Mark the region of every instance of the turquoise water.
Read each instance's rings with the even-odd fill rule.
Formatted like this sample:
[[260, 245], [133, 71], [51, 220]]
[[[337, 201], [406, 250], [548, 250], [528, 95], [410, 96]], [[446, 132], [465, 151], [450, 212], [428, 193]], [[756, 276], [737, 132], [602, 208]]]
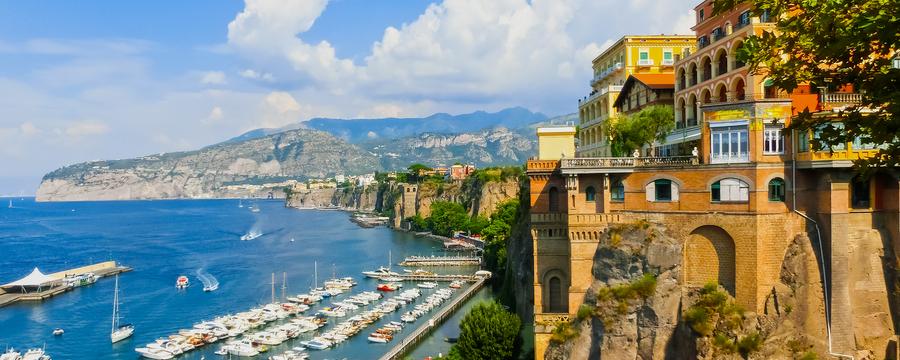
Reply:
[[[44, 345], [54, 359], [136, 359], [134, 348], [216, 316], [245, 310], [271, 300], [271, 273], [276, 273], [276, 295], [280, 297], [282, 273], [287, 272], [288, 295], [306, 291], [313, 281], [314, 262], [318, 262], [320, 281], [332, 275], [356, 277], [360, 284], [353, 291], [375, 290], [375, 281], [363, 279], [359, 272], [387, 264], [390, 251], [395, 263], [407, 255], [440, 254], [440, 244], [384, 228], [363, 229], [348, 221], [348, 214], [342, 212], [285, 209], [282, 201], [259, 201], [260, 213], [250, 212], [247, 206], [239, 209], [237, 200], [212, 200], [39, 203], [26, 199], [14, 199], [14, 208], [7, 209], [8, 199], [2, 199], [0, 210], [0, 283], [7, 283], [28, 274], [35, 265], [47, 273], [112, 259], [135, 269], [120, 276], [121, 311], [125, 321], [136, 325], [135, 336], [112, 346], [108, 338], [112, 308], [113, 278], [105, 278], [90, 286], [79, 288], [41, 303], [22, 303], [0, 308], [0, 348], [12, 346], [18, 349]], [[316, 359], [372, 359], [385, 352], [390, 344], [368, 344], [363, 332], [335, 349], [310, 353]], [[413, 353], [416, 358], [448, 352], [449, 346], [443, 339], [458, 336], [458, 313]], [[216, 277], [220, 284], [218, 291], [205, 293], [196, 275], [199, 268]], [[178, 357], [179, 359], [220, 358], [212, 353], [218, 344]], [[183, 291], [175, 290], [174, 283], [178, 275], [188, 275], [194, 285]], [[260, 230], [265, 235], [252, 241], [240, 241], [238, 237], [252, 229]], [[58, 326], [66, 330], [64, 336], [54, 337], [50, 332]], [[490, 293], [483, 290], [475, 299], [487, 299]], [[383, 321], [400, 317], [398, 311]], [[463, 269], [440, 269], [444, 273]]]

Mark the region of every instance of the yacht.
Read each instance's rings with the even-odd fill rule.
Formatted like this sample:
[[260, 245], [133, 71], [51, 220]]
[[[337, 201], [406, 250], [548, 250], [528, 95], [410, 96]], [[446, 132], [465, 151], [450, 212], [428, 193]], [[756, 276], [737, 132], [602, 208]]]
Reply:
[[12, 200], [9, 200], [9, 203], [8, 208], [13, 208], [13, 205]]
[[253, 230], [246, 234], [242, 236], [241, 236], [240, 240], [245, 241], [253, 240], [262, 236], [263, 234], [260, 232]]
[[119, 323], [120, 318], [119, 313], [118, 278], [118, 273], [115, 279], [115, 285], [113, 307], [113, 312], [111, 332], [110, 336], [112, 344], [132, 336], [134, 329], [133, 325], [129, 324], [125, 324], [123, 325]]
[[228, 354], [238, 356], [245, 356], [247, 357], [259, 355], [259, 351], [251, 344], [253, 343], [246, 339], [241, 341], [233, 341], [228, 343], [221, 348], [226, 350]]
[[439, 285], [435, 282], [424, 282], [417, 285], [417, 286], [421, 288], [431, 289], [436, 287]]
[[398, 276], [401, 274], [392, 271], [388, 268], [380, 267], [376, 270], [372, 271], [365, 271], [361, 273], [367, 277], [374, 278], [378, 278], [394, 276]]
[[317, 350], [323, 350], [328, 348], [333, 344], [327, 340], [320, 337], [317, 337], [308, 341], [303, 341], [299, 343], [307, 348]]
[[183, 289], [188, 287], [189, 285], [189, 280], [186, 276], [182, 275], [177, 278], [176, 284], [176, 288], [179, 289]]
[[0, 360], [17, 360], [21, 359], [21, 355], [17, 350], [16, 352], [13, 348], [9, 348], [2, 354], [0, 354]]
[[139, 353], [142, 357], [146, 358], [151, 359], [165, 360], [174, 358], [174, 354], [169, 351], [163, 349], [144, 347], [140, 348], [136, 348], [135, 351]]
[[52, 333], [55, 336], [60, 336], [64, 334], [64, 330], [61, 328], [55, 328]]
[[51, 357], [45, 353], [44, 349], [38, 348], [28, 350], [22, 357], [21, 360], [51, 360]]

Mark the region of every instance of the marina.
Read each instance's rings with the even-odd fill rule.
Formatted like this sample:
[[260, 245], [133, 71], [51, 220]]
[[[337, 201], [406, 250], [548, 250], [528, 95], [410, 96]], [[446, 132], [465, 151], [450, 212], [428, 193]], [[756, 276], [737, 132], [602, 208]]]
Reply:
[[78, 287], [89, 285], [104, 277], [115, 275], [132, 270], [128, 267], [117, 265], [114, 260], [62, 271], [45, 275], [35, 268], [30, 275], [19, 281], [0, 286], [0, 308], [20, 301], [43, 301], [72, 290]]
[[399, 263], [400, 266], [410, 267], [429, 266], [477, 266], [481, 264], [483, 258], [474, 256], [435, 256], [409, 256]]
[[[34, 263], [50, 269], [66, 269], [66, 262], [92, 258], [113, 258], [135, 270], [120, 274], [117, 292], [113, 281], [99, 281], [44, 302], [19, 302], [0, 310], [0, 322], [23, 325], [0, 329], [1, 346], [13, 346], [20, 351], [43, 346], [53, 358], [78, 360], [109, 359], [134, 359], [140, 356], [135, 350], [203, 323], [272, 304], [272, 272], [277, 273], [275, 285], [276, 303], [285, 304], [315, 283], [316, 260], [320, 279], [325, 267], [329, 278], [384, 267], [391, 251], [399, 259], [422, 254], [449, 255], [441, 252], [441, 244], [382, 227], [362, 228], [348, 221], [348, 213], [337, 211], [300, 211], [284, 208], [281, 202], [258, 201], [259, 214], [240, 208], [235, 200], [195, 200], [191, 201], [143, 201], [64, 203], [16, 202], [10, 213], [0, 207], [0, 230], [13, 235], [0, 246], [0, 250], [10, 255], [0, 259], [0, 280], [13, 281], [31, 272]], [[273, 321], [268, 325], [185, 352], [174, 358], [190, 360], [223, 358], [215, 354], [231, 341], [242, 341], [265, 331], [276, 334], [281, 326], [321, 313], [328, 322], [324, 327], [268, 347], [268, 351], [256, 358], [292, 359], [305, 354], [311, 359], [356, 359], [377, 358], [407, 337], [418, 325], [425, 323], [473, 284], [472, 275], [475, 269], [461, 266], [429, 267], [429, 271], [450, 277], [434, 281], [407, 276], [396, 291], [382, 293], [383, 298], [364, 306], [356, 296], [366, 292], [374, 292], [381, 279], [356, 277], [357, 286], [315, 304], [302, 313]], [[300, 343], [317, 346], [315, 338], [326, 334], [347, 322], [410, 290], [419, 290], [421, 296], [378, 319], [327, 350], [314, 350]], [[430, 335], [426, 335], [412, 351], [417, 358], [449, 352], [449, 345], [442, 338], [458, 336], [457, 322], [465, 314], [457, 313]], [[409, 323], [400, 319], [439, 290], [448, 290], [456, 277], [464, 283], [443, 303]], [[111, 313], [117, 312], [123, 326], [133, 324], [132, 336], [111, 344]], [[400, 323], [401, 330], [392, 332], [390, 342], [372, 342], [369, 336], [390, 331], [391, 323]], [[239, 236], [254, 228], [266, 234], [254, 241], [240, 241]], [[217, 290], [207, 292], [201, 275], [215, 275]], [[174, 288], [179, 275], [188, 276], [190, 286], [181, 290]], [[53, 336], [53, 329], [65, 329], [64, 335]], [[290, 282], [279, 289], [284, 273]], [[31, 265], [13, 259], [33, 258]], [[432, 288], [417, 286], [428, 282], [436, 283]], [[116, 312], [113, 307], [114, 301], [121, 304]], [[16, 216], [31, 211], [28, 218]], [[345, 324], [340, 332], [352, 328]]]

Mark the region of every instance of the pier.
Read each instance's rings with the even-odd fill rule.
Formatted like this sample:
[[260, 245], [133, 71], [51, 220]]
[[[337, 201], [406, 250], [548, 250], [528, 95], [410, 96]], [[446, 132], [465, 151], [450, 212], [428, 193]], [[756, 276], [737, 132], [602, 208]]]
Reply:
[[0, 287], [0, 307], [6, 306], [21, 301], [42, 301], [77, 288], [77, 286], [64, 286], [63, 281], [66, 276], [94, 273], [98, 280], [103, 277], [112, 276], [124, 272], [131, 271], [131, 268], [117, 265], [115, 261], [109, 261], [49, 274], [46, 276], [52, 280], [45, 284], [48, 288], [42, 291], [21, 293], [15, 292], [7, 292]]
[[433, 274], [429, 275], [421, 274], [399, 274], [397, 275], [375, 277], [380, 280], [384, 280], [391, 277], [399, 278], [405, 281], [434, 281], [449, 282], [456, 281], [475, 282], [481, 277], [474, 275], [452, 274], [451, 275]]
[[457, 310], [479, 290], [483, 287], [488, 278], [477, 276], [474, 284], [469, 287], [458, 297], [446, 306], [440, 309], [433, 317], [413, 331], [413, 332], [398, 343], [379, 359], [386, 360], [400, 359], [417, 344], [427, 336], [433, 329], [439, 325]]
[[413, 267], [418, 266], [473, 266], [480, 265], [482, 260], [481, 257], [471, 256], [433, 256], [429, 257], [421, 256], [410, 256], [398, 264], [401, 266]]

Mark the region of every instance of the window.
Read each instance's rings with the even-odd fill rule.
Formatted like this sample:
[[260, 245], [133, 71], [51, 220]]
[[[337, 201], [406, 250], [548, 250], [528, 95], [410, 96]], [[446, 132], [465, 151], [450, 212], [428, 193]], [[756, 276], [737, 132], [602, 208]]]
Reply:
[[705, 18], [705, 14], [704, 9], [700, 9], [698, 13], [698, 23], [703, 21]]
[[642, 65], [644, 66], [649, 65], [653, 65], [653, 61], [649, 56], [649, 49], [643, 48], [639, 50], [639, 58], [638, 65]]
[[769, 201], [785, 202], [785, 181], [780, 178], [775, 178], [770, 181], [768, 185], [768, 197]]
[[866, 142], [864, 143], [861, 137], [855, 137], [852, 143], [852, 147], [854, 151], [865, 150], [870, 150], [878, 148], [878, 147], [873, 143]]
[[549, 191], [549, 197], [548, 195], [549, 205], [549, 212], [553, 213], [558, 212], [559, 212], [559, 197], [558, 190], [556, 187], [552, 187]]
[[549, 283], [549, 304], [548, 309], [550, 313], [560, 313], [566, 311], [564, 307], [562, 288], [561, 282], [559, 277], [555, 276], [550, 278]]
[[740, 14], [738, 24], [738, 28], [745, 26], [749, 24], [750, 24], [750, 11], [748, 10]]
[[610, 200], [616, 202], [620, 202], [624, 201], [625, 192], [624, 191], [624, 187], [623, 183], [619, 180], [613, 182], [610, 191]]
[[672, 185], [670, 180], [665, 179], [662, 179], [654, 181], [655, 193], [655, 201], [672, 201]]
[[[819, 140], [819, 147], [818, 151], [842, 151], [846, 149], [846, 143], [828, 144], [824, 143], [821, 139], [823, 130], [829, 125], [823, 124], [813, 132], [813, 138]], [[831, 123], [830, 125], [834, 128], [840, 130], [844, 129], [844, 123]]]
[[725, 35], [725, 33], [721, 27], [717, 27], [712, 31], [712, 35], [713, 41], [717, 41], [724, 37]]
[[705, 35], [699, 38], [698, 39], [698, 48], [702, 48], [701, 49], [709, 45], [709, 37]]
[[869, 180], [856, 176], [851, 181], [851, 207], [858, 209], [867, 209], [871, 207], [870, 202], [870, 191]]
[[804, 152], [806, 152], [810, 150], [810, 148], [809, 135], [807, 131], [798, 131], [796, 132], [797, 138], [799, 151]]
[[748, 129], [746, 125], [732, 126], [712, 127], [710, 132], [711, 140], [711, 150], [710, 148], [711, 163], [726, 163], [749, 162], [748, 139]]
[[782, 134], [781, 135], [782, 128], [780, 125], [776, 126], [766, 125], [764, 132], [764, 154], [782, 154], [784, 151], [784, 142]]
[[664, 49], [663, 54], [663, 59], [662, 64], [665, 65], [670, 65], [674, 64], [673, 51], [672, 49]]
[[592, 202], [595, 201], [596, 196], [596, 192], [594, 188], [595, 187], [590, 186], [586, 188], [585, 193], [586, 197], [586, 201]]
[[711, 187], [711, 201], [716, 202], [744, 202], [749, 201], [749, 187], [747, 183], [738, 179], [728, 178], [713, 183]]

